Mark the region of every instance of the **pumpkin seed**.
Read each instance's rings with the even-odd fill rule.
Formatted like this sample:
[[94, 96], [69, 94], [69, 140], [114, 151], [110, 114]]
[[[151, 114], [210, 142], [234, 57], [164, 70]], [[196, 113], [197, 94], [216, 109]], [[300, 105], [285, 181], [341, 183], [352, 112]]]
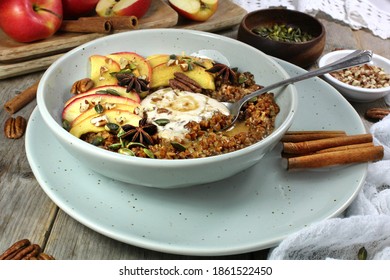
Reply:
[[108, 89], [104, 90], [99, 90], [95, 92], [98, 94], [108, 94], [118, 96], [120, 96], [119, 92], [117, 90], [111, 89]]
[[100, 104], [98, 104], [94, 106], [94, 110], [99, 114], [103, 113], [104, 111], [104, 107]]
[[120, 148], [118, 151], [118, 153], [125, 155], [131, 156], [135, 156], [134, 152], [131, 150], [127, 148]]
[[171, 145], [177, 150], [181, 152], [181, 151], [185, 151], [187, 148], [181, 144], [177, 142], [171, 142]]
[[140, 146], [145, 148], [147, 147], [143, 144], [138, 142], [130, 142], [126, 144], [127, 149], [128, 148], [136, 146]]
[[104, 140], [105, 139], [101, 136], [97, 136], [93, 138], [91, 144], [94, 144], [92, 145], [98, 146], [102, 144]]
[[121, 148], [122, 146], [122, 144], [120, 143], [114, 143], [110, 145], [107, 147], [111, 150], [117, 150]]
[[119, 138], [123, 138], [121, 137], [127, 133], [125, 132], [127, 131], [123, 130], [123, 128], [120, 128], [117, 134], [118, 139]]
[[71, 127], [71, 125], [69, 121], [65, 120], [63, 120], [62, 124], [63, 128], [67, 131], [70, 131]]
[[120, 127], [118, 124], [112, 123], [107, 123], [105, 126], [105, 130], [111, 132], [115, 133], [116, 131], [117, 133]]
[[298, 43], [305, 42], [310, 40], [314, 37], [306, 32], [302, 32], [300, 28], [283, 24], [275, 24], [271, 27], [259, 26], [252, 29], [252, 32], [262, 37], [267, 38], [271, 40], [285, 42], [294, 42]]
[[358, 252], [358, 259], [361, 260], [367, 260], [367, 249], [366, 251], [365, 247], [361, 247]]
[[153, 121], [159, 126], [163, 126], [167, 125], [170, 121], [169, 119], [157, 119]]
[[154, 156], [153, 152], [146, 148], [143, 149], [144, 152], [148, 157], [153, 159], [154, 158], [156, 157]]
[[246, 76], [244, 75], [239, 75], [239, 76], [238, 80], [239, 84], [243, 84], [244, 83], [248, 80]]

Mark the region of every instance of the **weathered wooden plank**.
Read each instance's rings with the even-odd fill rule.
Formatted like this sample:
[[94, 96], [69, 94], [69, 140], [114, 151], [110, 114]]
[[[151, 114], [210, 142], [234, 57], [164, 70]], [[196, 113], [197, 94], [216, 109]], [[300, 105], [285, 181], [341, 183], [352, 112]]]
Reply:
[[[35, 178], [32, 172], [26, 157], [25, 150], [24, 136], [19, 139], [7, 139], [2, 131], [0, 135], [0, 244], [0, 251], [2, 252], [15, 242], [22, 239], [26, 238], [33, 242], [43, 246], [45, 242], [52, 223], [56, 214], [57, 208], [45, 194], [40, 187]], [[1, 106], [10, 98], [33, 83], [42, 74], [36, 74], [27, 77], [16, 79], [12, 79], [0, 82], [1, 93], [0, 96], [0, 102]], [[16, 114], [28, 118], [35, 105], [35, 101]], [[0, 113], [0, 121], [2, 126], [10, 115], [1, 107]]]

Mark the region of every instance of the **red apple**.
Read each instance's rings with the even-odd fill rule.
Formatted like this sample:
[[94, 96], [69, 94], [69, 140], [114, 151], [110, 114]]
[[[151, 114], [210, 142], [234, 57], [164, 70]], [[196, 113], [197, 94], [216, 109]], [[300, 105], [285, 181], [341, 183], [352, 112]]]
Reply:
[[218, 0], [169, 0], [171, 7], [177, 11], [179, 15], [192, 20], [203, 22], [210, 18], [216, 11], [218, 7]]
[[83, 16], [88, 16], [92, 14], [95, 10], [96, 6], [99, 1], [100, 0], [81, 0], [83, 1], [77, 0], [62, 0], [63, 8], [63, 14], [65, 19], [76, 19]]
[[30, 42], [50, 37], [60, 28], [62, 21], [62, 0], [0, 0], [0, 28], [10, 37], [19, 42]]
[[114, 16], [136, 16], [138, 19], [145, 15], [149, 8], [151, 4], [151, 0], [100, 0], [96, 7], [96, 12], [99, 16], [103, 17]]

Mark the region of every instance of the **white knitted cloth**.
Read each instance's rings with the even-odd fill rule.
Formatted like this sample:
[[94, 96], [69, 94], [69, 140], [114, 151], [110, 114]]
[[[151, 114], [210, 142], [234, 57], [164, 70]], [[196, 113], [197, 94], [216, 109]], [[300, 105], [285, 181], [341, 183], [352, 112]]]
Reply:
[[384, 39], [390, 38], [390, 0], [234, 0], [232, 1], [244, 8], [249, 12], [254, 10], [280, 6], [314, 15], [320, 12], [324, 13], [336, 20], [341, 21], [349, 25], [354, 29], [367, 28], [372, 31], [374, 35], [378, 36]]
[[302, 230], [289, 236], [270, 252], [269, 259], [343, 259], [350, 260], [357, 259], [359, 249], [363, 247], [367, 250], [368, 255], [367, 259], [390, 259], [390, 115], [385, 118], [371, 127], [370, 132], [373, 135], [375, 144], [384, 146], [385, 150], [384, 159], [374, 163], [370, 163], [368, 167], [368, 173], [362, 190], [354, 201], [346, 211], [344, 217], [329, 219], [325, 221], [313, 224]]

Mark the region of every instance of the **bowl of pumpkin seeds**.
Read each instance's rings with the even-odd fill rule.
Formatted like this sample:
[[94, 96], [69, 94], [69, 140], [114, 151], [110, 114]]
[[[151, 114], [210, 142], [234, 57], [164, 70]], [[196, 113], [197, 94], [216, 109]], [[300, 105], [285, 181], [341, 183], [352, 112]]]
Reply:
[[305, 13], [287, 9], [262, 9], [248, 13], [241, 21], [238, 32], [238, 40], [250, 45], [262, 51], [267, 54], [289, 62], [304, 68], [309, 67], [316, 62], [321, 55], [324, 49], [326, 37], [325, 29], [322, 23], [315, 18]]

